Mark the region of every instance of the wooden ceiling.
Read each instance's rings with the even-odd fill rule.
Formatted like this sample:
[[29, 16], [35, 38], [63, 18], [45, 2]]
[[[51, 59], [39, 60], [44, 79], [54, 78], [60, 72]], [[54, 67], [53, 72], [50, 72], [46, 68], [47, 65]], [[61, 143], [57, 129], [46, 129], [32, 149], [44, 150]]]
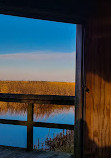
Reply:
[[13, 15], [18, 16], [34, 18], [48, 20], [58, 21], [72, 23], [83, 23], [87, 18], [99, 15], [99, 16], [104, 15], [109, 15], [111, 6], [107, 0], [103, 1], [104, 0], [99, 1], [99, 0], [59, 0], [0, 0], [0, 13], [3, 14]]

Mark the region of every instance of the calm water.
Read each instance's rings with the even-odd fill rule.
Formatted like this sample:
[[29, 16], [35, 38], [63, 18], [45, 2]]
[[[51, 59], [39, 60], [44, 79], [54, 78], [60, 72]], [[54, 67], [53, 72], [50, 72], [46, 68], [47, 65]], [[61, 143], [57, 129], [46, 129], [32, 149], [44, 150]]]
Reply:
[[[55, 123], [70, 124], [74, 125], [74, 107], [66, 106], [53, 106], [53, 107], [48, 105], [44, 107], [43, 105], [35, 105], [34, 110], [34, 121], [51, 123]], [[27, 129], [25, 126], [13, 125], [6, 125], [0, 124], [0, 145], [4, 145], [18, 147], [22, 147], [26, 148], [27, 144]], [[0, 107], [0, 118], [5, 119], [21, 120], [26, 121], [27, 119], [27, 105], [15, 103], [1, 103], [0, 101], [1, 106]], [[33, 136], [34, 145], [37, 145], [39, 139], [39, 148], [45, 148], [45, 141], [47, 137], [53, 138], [57, 134], [63, 131], [64, 130], [56, 129], [42, 128], [38, 127], [34, 127], [34, 131]]]

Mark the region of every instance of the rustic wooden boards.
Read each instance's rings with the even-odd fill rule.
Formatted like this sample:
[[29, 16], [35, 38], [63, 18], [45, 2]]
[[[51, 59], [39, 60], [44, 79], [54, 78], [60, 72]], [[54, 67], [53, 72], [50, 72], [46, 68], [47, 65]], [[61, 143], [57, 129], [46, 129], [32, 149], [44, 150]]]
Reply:
[[88, 157], [93, 158], [110, 158], [111, 156], [111, 17], [102, 18], [94, 18], [89, 20], [85, 26], [85, 64], [86, 82], [86, 86], [89, 90], [86, 94], [86, 104], [84, 110], [85, 110], [84, 123], [84, 157], [90, 156]]
[[35, 150], [34, 150], [30, 152], [28, 152], [24, 149], [19, 148], [7, 147], [0, 146], [0, 158], [49, 158], [47, 157], [54, 158], [71, 158], [71, 157], [73, 158], [73, 155], [72, 154], [64, 153], [49, 151], [45, 152], [47, 151]]

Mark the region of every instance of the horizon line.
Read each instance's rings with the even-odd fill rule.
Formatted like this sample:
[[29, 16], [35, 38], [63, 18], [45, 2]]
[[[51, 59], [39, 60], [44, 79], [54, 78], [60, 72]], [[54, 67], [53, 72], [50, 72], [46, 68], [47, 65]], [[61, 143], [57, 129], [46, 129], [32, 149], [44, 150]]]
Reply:
[[69, 83], [74, 83], [76, 82], [68, 81], [46, 81], [42, 80], [44, 81], [40, 80], [42, 81], [38, 80], [0, 80], [1, 81], [5, 81], [12, 82], [10, 81], [15, 82], [56, 82]]

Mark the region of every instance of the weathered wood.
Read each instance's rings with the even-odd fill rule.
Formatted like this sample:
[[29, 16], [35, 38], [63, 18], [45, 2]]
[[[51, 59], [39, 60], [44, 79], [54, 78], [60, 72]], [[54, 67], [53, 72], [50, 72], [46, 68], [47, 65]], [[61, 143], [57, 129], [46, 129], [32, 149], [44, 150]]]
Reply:
[[28, 121], [27, 128], [27, 150], [29, 151], [33, 150], [33, 111], [34, 105], [32, 104], [28, 104], [27, 115], [27, 123]]
[[101, 18], [95, 17], [97, 18], [89, 19], [85, 27], [85, 59], [86, 81], [86, 86], [89, 90], [86, 94], [86, 103], [85, 112], [84, 133], [84, 157], [95, 158], [110, 158], [111, 156], [111, 16], [103, 18]]
[[28, 103], [33, 103], [44, 104], [48, 104], [63, 105], [70, 105], [74, 106], [75, 102], [75, 97], [73, 96], [66, 96], [50, 95], [40, 95], [24, 94], [12, 94], [4, 93], [0, 93], [0, 101], [9, 102], [13, 102]]
[[0, 120], [0, 124], [5, 124], [16, 125], [27, 126], [27, 121], [23, 121], [15, 120], [1, 119]]
[[15, 147], [3, 146], [0, 145], [0, 158], [58, 158], [56, 157], [61, 158], [73, 158], [73, 154], [61, 152], [49, 151], [38, 150], [34, 150], [30, 152], [27, 152], [26, 149], [20, 148]]

